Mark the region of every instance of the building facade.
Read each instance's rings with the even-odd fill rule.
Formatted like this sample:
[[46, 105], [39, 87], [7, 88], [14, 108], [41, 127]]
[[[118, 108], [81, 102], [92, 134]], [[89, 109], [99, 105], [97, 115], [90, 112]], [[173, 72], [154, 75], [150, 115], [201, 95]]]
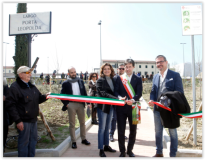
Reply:
[[[133, 60], [135, 61], [135, 65], [134, 72], [136, 75], [138, 72], [142, 75], [140, 76], [144, 75], [142, 76], [151, 75], [149, 74], [156, 75], [154, 74], [158, 73], [158, 69], [156, 67], [156, 62], [154, 61], [147, 61], [137, 60]], [[103, 64], [106, 63], [110, 63], [113, 67], [115, 71], [115, 73], [117, 73], [117, 69], [119, 65], [124, 63], [124, 60], [103, 60]]]

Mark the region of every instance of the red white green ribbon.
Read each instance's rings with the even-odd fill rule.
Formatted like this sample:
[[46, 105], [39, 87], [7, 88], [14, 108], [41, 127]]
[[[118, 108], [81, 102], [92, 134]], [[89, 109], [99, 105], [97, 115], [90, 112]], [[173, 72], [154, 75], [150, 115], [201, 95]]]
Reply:
[[[178, 115], [188, 118], [202, 118], [202, 111], [198, 111], [200, 112], [186, 113], [182, 113], [178, 114]], [[158, 102], [152, 102], [155, 104], [160, 107], [165, 109], [169, 111], [171, 111], [171, 108], [165, 106]]]
[[[141, 117], [140, 113], [141, 105], [138, 101], [135, 105], [133, 103], [132, 108], [132, 124], [136, 125], [137, 124], [141, 123]], [[122, 83], [124, 87], [130, 98], [131, 99], [136, 95], [134, 90], [128, 79], [127, 75], [124, 72], [124, 74], [120, 76]]]
[[124, 101], [122, 100], [108, 98], [100, 97], [87, 96], [75, 95], [63, 94], [59, 94], [52, 93], [46, 97], [49, 98], [54, 98], [62, 100], [66, 100], [78, 102], [86, 102], [91, 103], [106, 104], [113, 105], [124, 106]]

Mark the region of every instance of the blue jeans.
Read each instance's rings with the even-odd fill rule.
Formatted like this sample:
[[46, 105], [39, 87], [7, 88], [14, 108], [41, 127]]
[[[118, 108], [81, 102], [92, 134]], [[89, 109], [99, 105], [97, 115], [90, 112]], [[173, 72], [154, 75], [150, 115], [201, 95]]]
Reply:
[[[161, 122], [160, 113], [159, 111], [155, 111], [154, 109], [154, 114], [155, 130], [156, 147], [157, 152], [155, 153], [160, 154], [162, 154], [163, 146], [163, 126]], [[170, 136], [171, 141], [170, 148], [170, 157], [176, 157], [176, 154], [178, 146], [178, 140], [177, 129], [172, 129], [168, 128]]]
[[99, 121], [98, 139], [98, 149], [103, 149], [103, 145], [104, 145], [108, 146], [109, 144], [109, 131], [111, 123], [111, 121], [113, 113], [113, 107], [110, 107], [110, 111], [109, 114], [103, 112], [101, 109], [97, 108], [97, 112]]
[[113, 114], [111, 124], [110, 135], [114, 135], [114, 133], [116, 129], [117, 116], [116, 111], [116, 106], [114, 106], [113, 109]]
[[17, 130], [19, 131], [18, 146], [18, 157], [34, 157], [35, 155], [35, 148], [37, 141], [37, 122], [31, 123], [27, 122], [23, 122], [24, 126], [24, 130], [23, 131]]

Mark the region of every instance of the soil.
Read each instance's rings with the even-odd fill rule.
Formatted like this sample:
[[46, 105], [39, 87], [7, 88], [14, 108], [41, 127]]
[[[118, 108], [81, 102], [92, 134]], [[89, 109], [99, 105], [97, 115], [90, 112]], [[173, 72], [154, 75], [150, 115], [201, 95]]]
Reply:
[[[39, 115], [38, 118], [37, 124], [38, 130], [38, 135], [40, 139], [36, 145], [36, 149], [43, 149], [41, 148], [48, 149], [55, 148], [69, 136], [69, 131], [68, 127], [69, 127], [68, 115], [67, 111], [62, 111], [61, 109], [63, 105], [60, 100], [54, 99], [50, 99], [45, 102], [39, 105], [55, 138], [55, 141], [52, 141], [48, 134], [46, 129]], [[188, 118], [181, 118], [180, 124], [181, 124], [179, 128], [177, 128], [179, 142], [178, 140], [178, 148], [183, 149], [193, 149], [202, 150], [202, 120], [200, 117], [197, 121], [197, 144], [195, 147], [193, 144], [193, 135], [192, 133], [188, 141], [184, 140], [193, 122], [193, 120]], [[191, 112], [193, 111], [192, 96], [192, 90], [191, 85], [192, 84], [188, 83], [184, 87], [185, 95], [188, 101], [191, 108]], [[143, 97], [148, 103], [150, 94], [152, 84], [150, 83], [143, 83]], [[44, 94], [50, 91], [50, 86], [48, 85], [37, 85], [37, 87], [42, 94]], [[15, 123], [12, 124], [14, 125], [9, 126], [9, 132], [8, 137], [11, 136], [18, 135], [17, 131], [15, 127]], [[202, 101], [203, 100], [200, 100], [199, 92], [200, 88], [198, 85], [196, 88], [196, 107], [198, 108]], [[61, 87], [60, 83], [59, 85], [51, 85], [51, 91], [54, 93], [60, 93]], [[13, 149], [5, 148], [5, 152], [8, 152], [17, 151], [17, 147]], [[76, 118], [76, 130], [79, 126], [79, 125], [77, 117]], [[16, 147], [17, 143], [15, 142], [12, 146]], [[88, 92], [88, 87], [85, 83], [85, 86]], [[88, 120], [87, 114], [86, 116], [86, 120]]]
[[[202, 135], [203, 131], [202, 124], [202, 118], [198, 118], [197, 121], [197, 145], [195, 146], [193, 142], [193, 131], [188, 140], [184, 140], [187, 135], [193, 123], [193, 119], [189, 118], [184, 118], [183, 116], [180, 121], [180, 127], [177, 128], [178, 138], [178, 148], [181, 149], [189, 149], [202, 150]], [[192, 113], [193, 111], [193, 102], [192, 91], [192, 87], [190, 82], [187, 82], [185, 86], [184, 84], [184, 90], [185, 96], [190, 106], [191, 110]], [[144, 90], [143, 97], [147, 103], [149, 101], [151, 89], [152, 84], [150, 83], [146, 83], [148, 84], [144, 84], [143, 89]], [[202, 99], [200, 99], [200, 87], [199, 83], [196, 83], [196, 111], [197, 111], [202, 101]], [[166, 130], [169, 135], [168, 130], [168, 129], [166, 129]], [[202, 96], [202, 94], [201, 93], [201, 98]], [[202, 89], [201, 91], [202, 92]]]

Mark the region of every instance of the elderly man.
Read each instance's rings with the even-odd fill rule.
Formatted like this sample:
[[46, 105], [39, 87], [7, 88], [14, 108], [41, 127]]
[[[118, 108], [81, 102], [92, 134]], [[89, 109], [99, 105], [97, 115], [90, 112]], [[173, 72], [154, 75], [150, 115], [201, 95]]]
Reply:
[[16, 80], [16, 82], [12, 83], [8, 95], [6, 99], [6, 107], [8, 110], [9, 114], [14, 122], [15, 122], [19, 133], [18, 144], [18, 157], [34, 157], [35, 155], [35, 146], [37, 142], [37, 118], [39, 111], [39, 104], [45, 101], [46, 101], [46, 97], [49, 93], [45, 94], [47, 95], [42, 95], [39, 91], [34, 85], [29, 82], [30, 81], [31, 73], [30, 68], [26, 66], [22, 66], [18, 68], [17, 72], [18, 76]]
[[[75, 133], [75, 119], [76, 113], [77, 113], [80, 125], [80, 134], [82, 141], [81, 143], [86, 145], [90, 145], [90, 141], [89, 143], [86, 139], [85, 124], [85, 110], [84, 112], [85, 103], [79, 102], [75, 102], [66, 100], [62, 100], [62, 102], [64, 105], [62, 108], [63, 112], [64, 111], [68, 110], [69, 120], [69, 128], [72, 144], [72, 148], [75, 149], [77, 148]], [[67, 80], [63, 82], [62, 87], [61, 94], [67, 94], [78, 95], [82, 95], [87, 96], [87, 93], [84, 84], [83, 80], [77, 77], [76, 76], [76, 69], [73, 67], [68, 68], [69, 76]], [[90, 107], [90, 104], [88, 104], [88, 107]]]

